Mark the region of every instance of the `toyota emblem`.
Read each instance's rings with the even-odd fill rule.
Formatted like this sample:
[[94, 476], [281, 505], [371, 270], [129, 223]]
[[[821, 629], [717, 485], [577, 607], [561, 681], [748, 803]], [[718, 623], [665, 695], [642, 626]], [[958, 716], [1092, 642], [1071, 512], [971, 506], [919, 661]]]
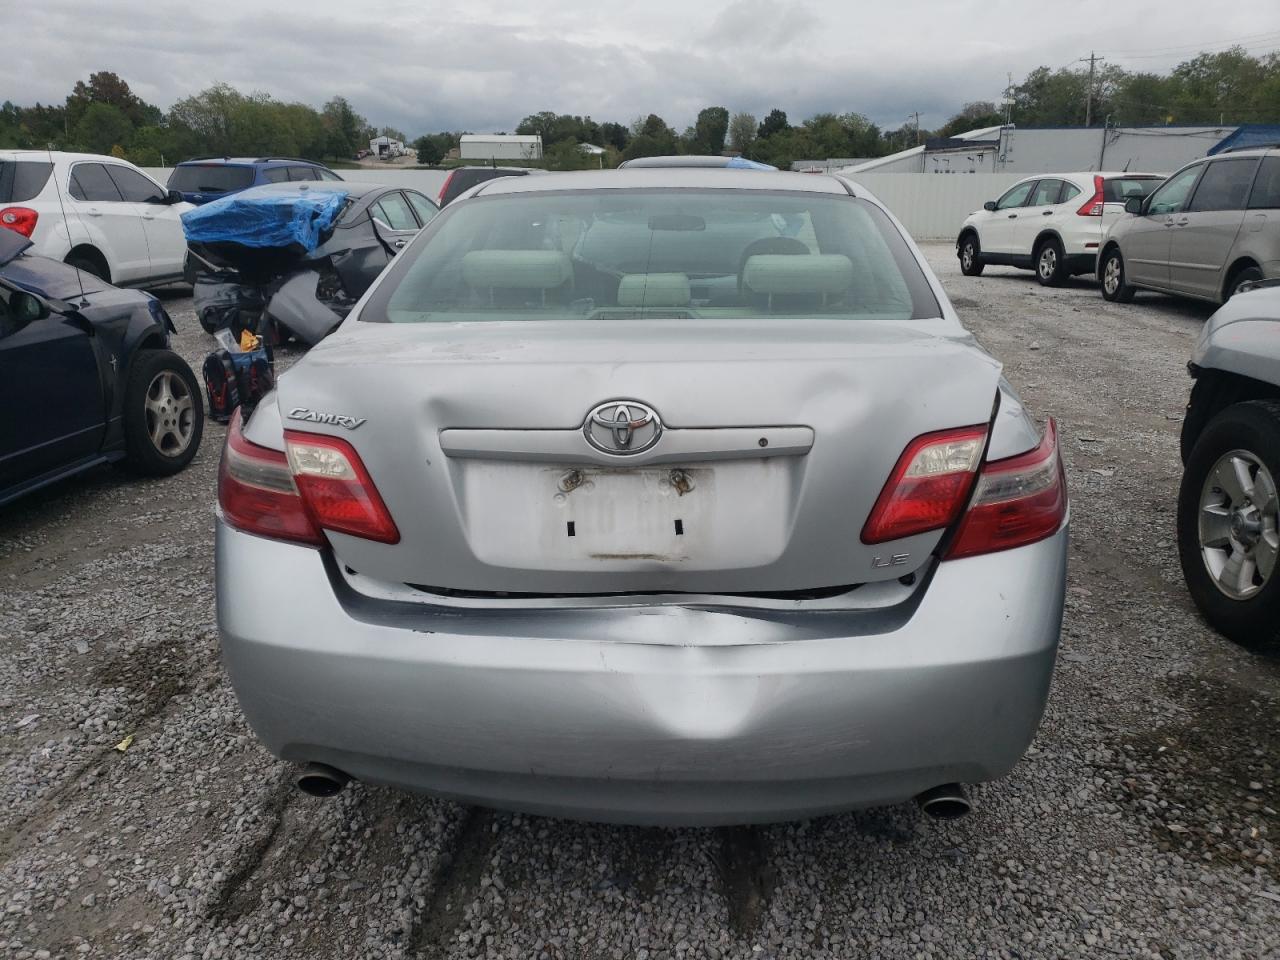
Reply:
[[651, 407], [633, 400], [614, 400], [599, 405], [588, 414], [583, 430], [587, 441], [595, 448], [606, 453], [618, 455], [631, 455], [640, 453], [653, 447], [661, 435], [662, 425], [657, 413]]

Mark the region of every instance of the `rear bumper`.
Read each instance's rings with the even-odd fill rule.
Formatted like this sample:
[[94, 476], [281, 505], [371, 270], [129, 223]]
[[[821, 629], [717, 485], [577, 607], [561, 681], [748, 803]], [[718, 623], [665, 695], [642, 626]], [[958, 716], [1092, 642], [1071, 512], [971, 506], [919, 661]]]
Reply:
[[326, 762], [364, 780], [530, 812], [635, 823], [707, 824], [781, 820], [901, 801], [939, 783], [1000, 777], [1018, 761], [1036, 731], [1049, 689], [1063, 610], [1067, 533], [1015, 551], [940, 564], [929, 585], [893, 614], [636, 603], [600, 609], [463, 608], [360, 599], [318, 551], [241, 534], [219, 522], [217, 537], [218, 614], [226, 666], [249, 723], [272, 752], [286, 760]]

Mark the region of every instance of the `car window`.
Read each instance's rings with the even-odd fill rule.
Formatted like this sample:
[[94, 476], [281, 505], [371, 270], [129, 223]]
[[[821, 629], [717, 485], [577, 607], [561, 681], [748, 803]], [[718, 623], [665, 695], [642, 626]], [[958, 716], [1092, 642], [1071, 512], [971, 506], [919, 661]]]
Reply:
[[119, 201], [123, 199], [120, 192], [102, 164], [96, 163], [79, 163], [73, 168], [69, 190], [70, 195], [74, 198], [83, 201], [102, 202]]
[[1255, 158], [1216, 160], [1210, 163], [1195, 191], [1190, 208], [1191, 212], [1241, 210], [1245, 207], [1257, 162]]
[[1162, 182], [1158, 177], [1112, 177], [1104, 180], [1104, 202], [1114, 202], [1123, 203], [1131, 197], [1144, 198], [1154, 191]]
[[321, 180], [328, 181], [336, 181], [341, 182], [342, 178], [334, 172], [324, 168], [317, 168], [317, 172]]
[[1169, 214], [1179, 212], [1184, 209], [1192, 187], [1203, 168], [1203, 163], [1186, 169], [1176, 174], [1153, 193], [1146, 212], [1151, 215]]
[[54, 165], [46, 161], [20, 161], [0, 160], [0, 204], [19, 203], [33, 199], [44, 189]]
[[272, 183], [285, 182], [289, 180], [289, 171], [287, 167], [280, 166], [276, 167], [266, 167], [261, 170], [261, 178], [263, 182]]
[[314, 181], [319, 179], [315, 169], [307, 166], [293, 166], [288, 168], [288, 173], [290, 181]]
[[431, 221], [439, 211], [438, 207], [427, 198], [421, 194], [411, 190], [406, 190], [405, 195], [416, 213], [420, 222], [424, 225]]
[[1046, 179], [1038, 182], [1031, 196], [1028, 206], [1039, 206], [1056, 204], [1064, 181], [1056, 179]]
[[1248, 205], [1252, 209], [1273, 209], [1280, 208], [1280, 157], [1272, 156], [1263, 159], [1252, 189]]
[[397, 191], [385, 195], [373, 205], [374, 215], [394, 230], [416, 230], [419, 226], [403, 195]]
[[126, 201], [137, 202], [160, 202], [166, 199], [165, 191], [135, 170], [117, 164], [108, 164], [104, 167]]
[[889, 320], [938, 316], [939, 305], [900, 231], [876, 205], [854, 198], [807, 192], [711, 189], [632, 191], [604, 189], [483, 197], [450, 209], [435, 220], [429, 238], [408, 248], [360, 319], [372, 322], [422, 322], [656, 319], [818, 317]]
[[1064, 181], [1063, 191], [1058, 202], [1066, 202], [1073, 199], [1082, 193], [1081, 189], [1072, 183]]
[[1036, 181], [1028, 181], [1021, 184], [1016, 185], [1002, 196], [997, 203], [997, 209], [1001, 210], [1021, 206], [1025, 203]]
[[240, 190], [248, 187], [253, 183], [255, 172], [253, 168], [239, 165], [190, 163], [177, 165], [168, 181], [168, 188], [184, 192], [203, 192], [216, 193]]

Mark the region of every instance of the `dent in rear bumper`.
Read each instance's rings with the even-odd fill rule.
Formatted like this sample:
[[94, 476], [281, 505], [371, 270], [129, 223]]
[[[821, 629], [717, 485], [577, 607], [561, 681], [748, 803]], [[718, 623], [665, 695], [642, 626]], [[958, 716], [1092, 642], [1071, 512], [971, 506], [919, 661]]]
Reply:
[[706, 823], [778, 819], [903, 800], [939, 782], [994, 779], [1014, 765], [1035, 733], [1048, 693], [1062, 616], [1067, 532], [1021, 550], [942, 564], [910, 617], [882, 632], [855, 634], [856, 616], [799, 618], [690, 607], [628, 605], [605, 611], [628, 639], [600, 640], [580, 628], [594, 621], [573, 610], [527, 611], [496, 617], [428, 606], [417, 616], [379, 623], [354, 618], [339, 600], [319, 552], [243, 534], [218, 524], [218, 612], [226, 665], [250, 725], [273, 753], [291, 761], [321, 760], [368, 780], [538, 812], [637, 822]]

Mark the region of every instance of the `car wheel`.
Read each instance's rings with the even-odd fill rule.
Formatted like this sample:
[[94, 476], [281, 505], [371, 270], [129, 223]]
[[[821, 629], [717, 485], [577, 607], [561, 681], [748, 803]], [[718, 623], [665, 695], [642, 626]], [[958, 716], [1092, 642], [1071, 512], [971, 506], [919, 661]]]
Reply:
[[1104, 257], [1101, 272], [1101, 285], [1104, 298], [1109, 301], [1127, 303], [1133, 300], [1135, 289], [1126, 283], [1123, 260], [1119, 249], [1113, 248]]
[[962, 273], [967, 276], [978, 276], [982, 274], [985, 264], [981, 257], [979, 240], [975, 234], [969, 233], [960, 241], [959, 256]]
[[1256, 267], [1247, 267], [1235, 273], [1229, 282], [1227, 292], [1227, 299], [1234, 296], [1240, 292], [1240, 287], [1247, 283], [1255, 282], [1263, 279], [1263, 275], [1260, 269]]
[[1280, 401], [1251, 401], [1230, 406], [1210, 422], [1193, 448], [1181, 482], [1177, 518], [1180, 561], [1190, 594], [1205, 619], [1223, 634], [1242, 645], [1255, 646], [1280, 639], [1280, 572], [1276, 566], [1280, 548], [1280, 501], [1276, 492], [1280, 475]]
[[1037, 281], [1044, 286], [1059, 286], [1065, 278], [1066, 273], [1064, 252], [1061, 243], [1055, 239], [1048, 239], [1038, 248], [1035, 259]]
[[183, 359], [169, 350], [147, 350], [138, 355], [131, 366], [124, 394], [124, 428], [126, 447], [126, 466], [138, 473], [156, 476], [172, 475], [188, 465], [198, 449], [202, 436], [204, 417], [203, 402], [195, 376]]
[[105, 282], [109, 282], [109, 278], [101, 263], [92, 258], [79, 254], [72, 254], [65, 259], [64, 263], [93, 276]]

